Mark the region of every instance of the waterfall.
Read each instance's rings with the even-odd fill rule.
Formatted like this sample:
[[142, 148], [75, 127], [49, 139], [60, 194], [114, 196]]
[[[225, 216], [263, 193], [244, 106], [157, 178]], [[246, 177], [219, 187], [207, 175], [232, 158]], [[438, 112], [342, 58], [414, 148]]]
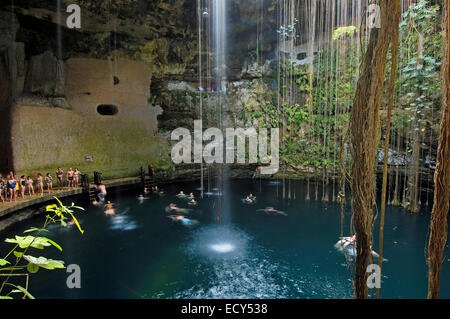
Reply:
[[[227, 12], [226, 0], [214, 0], [212, 5], [213, 7], [213, 34], [215, 58], [215, 85], [217, 92], [217, 118], [218, 128], [224, 132], [223, 121], [223, 111], [226, 104], [226, 88], [227, 84], [226, 67], [226, 39], [227, 29], [226, 24], [227, 16], [226, 12]], [[227, 187], [226, 166], [223, 164], [218, 164], [217, 174], [218, 176], [218, 187], [223, 196], [218, 196], [217, 214], [217, 218], [219, 225], [223, 222], [227, 223], [228, 221], [229, 202], [223, 199], [227, 194]]]
[[215, 63], [216, 71], [216, 87], [217, 91], [221, 92], [222, 94], [226, 92], [226, 25], [226, 0], [213, 0], [213, 6], [214, 12], [213, 17], [215, 50], [216, 59]]

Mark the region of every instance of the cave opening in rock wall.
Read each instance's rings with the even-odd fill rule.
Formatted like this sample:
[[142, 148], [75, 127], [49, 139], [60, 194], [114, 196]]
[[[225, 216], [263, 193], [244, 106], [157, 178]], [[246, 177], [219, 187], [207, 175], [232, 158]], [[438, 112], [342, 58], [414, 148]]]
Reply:
[[113, 116], [117, 114], [118, 114], [119, 110], [117, 106], [109, 104], [103, 104], [97, 106], [97, 111], [100, 115], [109, 116]]

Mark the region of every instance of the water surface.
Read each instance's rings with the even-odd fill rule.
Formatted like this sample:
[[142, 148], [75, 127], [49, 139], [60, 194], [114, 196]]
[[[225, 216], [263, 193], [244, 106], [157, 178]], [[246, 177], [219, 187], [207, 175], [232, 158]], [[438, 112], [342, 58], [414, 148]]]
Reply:
[[[165, 187], [166, 196], [150, 195], [148, 200], [137, 201], [138, 190], [107, 195], [116, 205], [116, 216], [106, 216], [100, 208], [91, 206], [82, 199], [75, 202], [89, 209], [84, 213], [77, 215], [85, 232], [82, 236], [73, 226], [69, 229], [51, 225], [49, 236], [63, 247], [63, 253], [52, 247], [42, 252], [43, 256], [64, 260], [66, 264], [78, 264], [81, 269], [81, 289], [69, 289], [66, 285], [67, 273], [63, 270], [48, 271], [42, 269], [30, 279], [30, 291], [36, 298], [294, 298], [351, 298], [351, 263], [334, 246], [341, 232], [341, 218], [339, 205], [304, 201], [306, 187], [299, 182], [295, 186], [295, 199], [281, 200], [282, 188], [272, 181], [230, 181], [222, 203], [224, 224], [218, 226], [217, 217], [219, 191], [214, 189], [187, 216], [196, 223], [188, 227], [169, 220], [166, 208], [172, 202], [180, 207], [193, 208], [174, 195], [180, 191], [193, 192], [199, 200], [198, 185], [194, 183], [174, 184]], [[385, 256], [389, 261], [384, 263], [381, 296], [385, 298], [425, 298], [427, 287], [427, 266], [425, 260], [425, 252], [429, 222], [429, 212], [411, 215], [398, 208], [387, 207], [385, 227]], [[2, 237], [10, 237], [30, 227], [42, 225], [44, 216], [39, 216], [2, 231]], [[449, 250], [447, 246], [441, 281], [441, 298], [450, 298]], [[256, 210], [270, 206], [285, 212], [288, 216], [272, 216]], [[242, 204], [241, 199], [250, 192], [257, 196], [257, 203], [253, 205]], [[350, 212], [347, 208], [343, 227], [345, 235], [349, 235]], [[374, 238], [376, 251], [378, 247], [378, 225], [376, 222]], [[2, 253], [9, 244], [4, 243], [1, 247]], [[34, 255], [39, 256], [41, 251], [34, 250]]]

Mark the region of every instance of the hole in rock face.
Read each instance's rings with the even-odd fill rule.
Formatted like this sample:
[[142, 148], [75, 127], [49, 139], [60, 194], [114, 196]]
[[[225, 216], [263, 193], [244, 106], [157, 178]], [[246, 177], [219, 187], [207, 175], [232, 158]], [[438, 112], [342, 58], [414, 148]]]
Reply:
[[118, 112], [118, 107], [114, 105], [102, 104], [97, 107], [97, 112], [102, 115], [108, 116], [112, 116], [117, 114]]
[[308, 56], [306, 52], [302, 52], [298, 54], [297, 57], [298, 60], [303, 60], [307, 58]]
[[118, 77], [116, 76], [114, 76], [113, 79], [114, 85], [118, 85], [119, 83], [120, 82]]

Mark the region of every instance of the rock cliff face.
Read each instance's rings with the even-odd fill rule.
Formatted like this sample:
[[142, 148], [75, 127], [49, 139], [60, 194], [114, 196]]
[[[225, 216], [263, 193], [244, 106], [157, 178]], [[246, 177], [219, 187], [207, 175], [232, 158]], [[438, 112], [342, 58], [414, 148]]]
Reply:
[[[141, 62], [123, 59], [112, 62], [104, 60], [81, 58], [71, 58], [65, 62], [66, 80], [64, 89], [69, 109], [56, 108], [47, 106], [35, 106], [12, 104], [12, 133], [14, 167], [17, 171], [46, 172], [53, 172], [56, 166], [79, 168], [83, 172], [102, 171], [105, 178], [110, 178], [135, 175], [141, 167], [153, 162], [157, 168], [163, 166], [169, 161], [168, 157], [167, 142], [160, 138], [155, 137], [159, 108], [148, 104], [151, 69]], [[111, 68], [115, 70], [113, 77], [110, 72]]]
[[[112, 164], [110, 178], [137, 174], [141, 164], [156, 154], [156, 168], [174, 168], [170, 159], [170, 132], [177, 127], [193, 128], [193, 121], [199, 118], [199, 64], [197, 0], [80, 0], [76, 2], [81, 8], [81, 29], [69, 29], [66, 22], [69, 15], [65, 9], [74, 1], [66, 0], [5, 0], [0, 3], [0, 119], [0, 171], [6, 171], [13, 168], [32, 172], [56, 165], [77, 166], [91, 170], [95, 167], [84, 162], [83, 158], [70, 155], [65, 148], [59, 148], [60, 143], [72, 144], [81, 157], [94, 154], [100, 168], [106, 170]], [[227, 70], [229, 94], [224, 112], [225, 126], [247, 127], [253, 125], [242, 112], [253, 112], [265, 102], [262, 92], [270, 97], [277, 85], [272, 62], [277, 58], [279, 0], [227, 0], [228, 12]], [[202, 103], [204, 126], [215, 126], [217, 98], [216, 93], [204, 91]], [[140, 155], [128, 165], [112, 160], [108, 147], [118, 149], [115, 145], [124, 145], [126, 152], [136, 152]], [[215, 52], [202, 48], [202, 77], [214, 71], [211, 65]], [[303, 63], [308, 62], [306, 40], [301, 38], [291, 59]], [[202, 33], [205, 39], [210, 29], [211, 8], [206, 5], [202, 10]], [[100, 115], [96, 109], [101, 105], [118, 109], [117, 115]], [[170, 179], [190, 171], [177, 166]], [[250, 84], [262, 75], [265, 81], [261, 88]], [[305, 36], [304, 21], [300, 21], [298, 33]], [[43, 142], [35, 137], [43, 134], [53, 137]], [[139, 122], [136, 133], [127, 132], [126, 127], [132, 132], [135, 120]], [[215, 87], [211, 78], [206, 86]], [[106, 131], [96, 136], [95, 129]], [[119, 68], [130, 67], [127, 72]], [[124, 88], [131, 91], [126, 96]]]
[[[66, 0], [10, 0], [0, 3], [0, 111], [3, 119], [7, 119], [1, 130], [2, 157], [0, 161], [0, 170], [14, 169], [28, 173], [50, 169], [56, 165], [77, 166], [88, 171], [92, 169], [109, 170], [106, 177], [117, 177], [136, 174], [140, 166], [151, 160], [159, 168], [171, 167], [169, 138], [171, 130], [180, 127], [192, 128], [194, 119], [199, 118], [198, 77], [198, 35], [197, 2], [189, 0], [95, 0], [81, 0], [77, 2], [81, 9], [81, 28], [68, 29], [66, 21], [70, 14], [65, 9], [74, 2]], [[258, 49], [263, 58], [273, 57], [276, 44], [276, 33], [273, 27], [276, 23], [276, 0], [255, 1], [229, 0], [229, 48], [228, 75], [231, 81], [255, 77], [251, 70], [257, 45], [256, 32], [265, 39], [265, 46]], [[216, 98], [213, 94], [204, 94], [204, 120], [214, 123]], [[98, 113], [98, 106], [118, 108], [115, 115], [103, 116]], [[234, 109], [226, 111], [229, 123], [236, 123]], [[85, 163], [84, 156], [94, 156], [95, 164]], [[213, 52], [202, 52], [205, 62]], [[119, 160], [120, 155], [129, 161], [128, 166]], [[180, 171], [178, 175], [183, 176], [192, 169], [187, 167], [185, 172]], [[209, 32], [205, 20], [203, 33]], [[177, 174], [170, 173], [171, 178], [176, 178]], [[135, 158], [130, 158], [130, 154], [137, 154]], [[212, 9], [206, 6], [203, 11]], [[203, 73], [207, 72], [205, 63]], [[49, 138], [42, 139], [43, 134]]]

